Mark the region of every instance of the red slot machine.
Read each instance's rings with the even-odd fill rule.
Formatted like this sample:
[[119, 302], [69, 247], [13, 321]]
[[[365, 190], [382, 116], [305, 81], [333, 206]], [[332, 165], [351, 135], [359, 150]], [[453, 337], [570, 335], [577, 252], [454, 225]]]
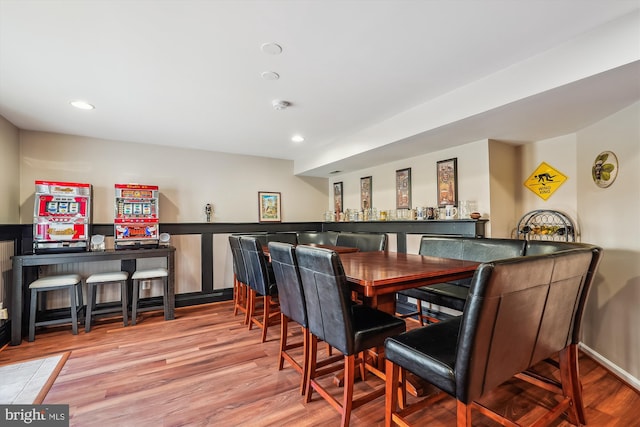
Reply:
[[35, 253], [69, 252], [77, 252], [86, 251], [89, 246], [91, 218], [91, 185], [83, 183], [73, 183], [35, 180], [35, 188], [33, 244]]
[[159, 241], [159, 193], [158, 186], [134, 184], [115, 184], [115, 216], [114, 227], [115, 249], [153, 248], [158, 247]]

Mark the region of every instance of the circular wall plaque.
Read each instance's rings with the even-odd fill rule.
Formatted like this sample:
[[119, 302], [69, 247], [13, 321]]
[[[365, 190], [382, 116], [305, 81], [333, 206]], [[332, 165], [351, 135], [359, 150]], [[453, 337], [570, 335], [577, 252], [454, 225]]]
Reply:
[[602, 188], [607, 188], [615, 181], [618, 171], [618, 161], [616, 155], [610, 151], [604, 151], [597, 156], [592, 167], [592, 177], [596, 185]]

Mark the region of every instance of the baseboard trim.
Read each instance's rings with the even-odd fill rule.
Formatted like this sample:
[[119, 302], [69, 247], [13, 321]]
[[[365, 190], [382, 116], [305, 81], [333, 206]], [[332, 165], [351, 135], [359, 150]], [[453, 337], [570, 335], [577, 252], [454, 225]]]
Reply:
[[586, 354], [603, 366], [619, 379], [630, 387], [634, 389], [640, 394], [640, 379], [634, 377], [630, 374], [604, 357], [600, 354], [583, 343], [579, 343], [579, 348]]

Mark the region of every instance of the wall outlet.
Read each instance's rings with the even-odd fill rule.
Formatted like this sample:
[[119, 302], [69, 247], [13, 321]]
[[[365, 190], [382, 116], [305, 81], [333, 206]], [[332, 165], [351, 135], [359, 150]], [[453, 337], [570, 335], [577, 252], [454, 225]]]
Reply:
[[149, 281], [143, 281], [141, 285], [141, 289], [144, 290], [149, 290], [151, 287], [151, 282]]
[[0, 320], [7, 320], [9, 318], [8, 315], [8, 309], [3, 308], [1, 309], [0, 310]]

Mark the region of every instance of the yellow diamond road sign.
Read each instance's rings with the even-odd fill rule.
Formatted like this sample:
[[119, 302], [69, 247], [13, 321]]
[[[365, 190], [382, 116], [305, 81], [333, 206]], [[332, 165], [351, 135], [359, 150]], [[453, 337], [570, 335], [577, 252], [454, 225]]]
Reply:
[[534, 172], [529, 177], [524, 184], [527, 188], [546, 201], [568, 178], [565, 175], [555, 169], [543, 161]]

